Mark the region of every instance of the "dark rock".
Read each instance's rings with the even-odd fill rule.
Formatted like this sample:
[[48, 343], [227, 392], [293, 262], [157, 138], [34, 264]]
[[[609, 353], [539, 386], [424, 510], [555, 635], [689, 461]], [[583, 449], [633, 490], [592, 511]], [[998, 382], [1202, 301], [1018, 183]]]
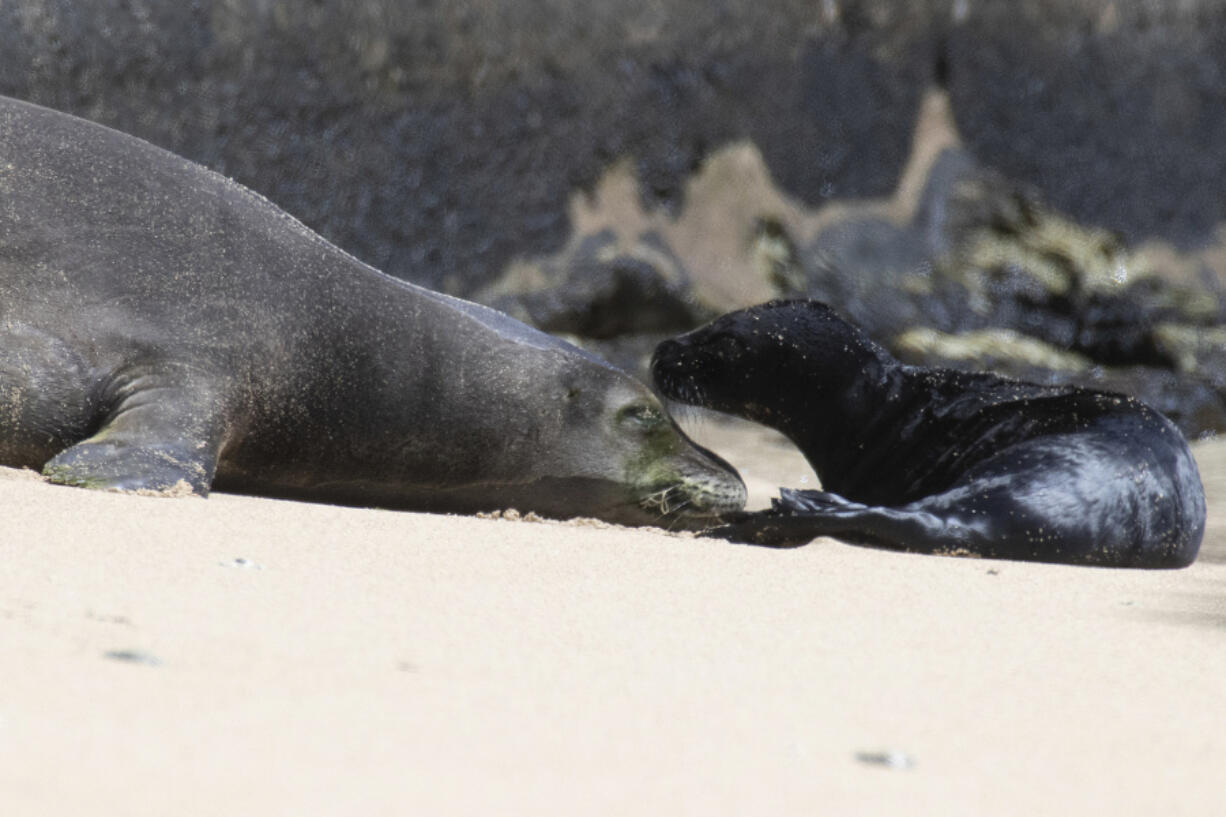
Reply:
[[1005, 330], [993, 329], [949, 335], [923, 329], [914, 329], [894, 337], [891, 347], [897, 358], [907, 363], [972, 371], [990, 370], [1008, 377], [1050, 385], [1078, 385], [1131, 395], [1145, 402], [1170, 417], [1191, 440], [1226, 432], [1226, 390], [1217, 382], [1223, 371], [1219, 362], [1215, 368], [1196, 368], [1190, 371], [1177, 371], [1143, 365], [1111, 367], [1095, 365], [1082, 355], [1062, 351], [1043, 342]]
[[945, 30], [947, 79], [960, 129], [976, 157], [1012, 178], [1033, 181], [1049, 204], [1078, 221], [1119, 232], [1130, 245], [1150, 236], [1160, 236], [1184, 248], [1202, 245], [1226, 216], [1226, 201], [1218, 194], [1226, 167], [1226, 63], [1226, 19], [1219, 4], [1207, 0], [1183, 4], [1117, 1], [1106, 3], [1030, 0], [1014, 3], [969, 2], [965, 20]]
[[713, 316], [693, 301], [688, 273], [660, 236], [649, 232], [641, 235], [633, 245], [624, 248], [610, 230], [581, 238], [571, 250], [535, 264], [516, 265], [503, 277], [476, 295], [477, 299], [549, 332], [599, 340], [642, 333], [669, 334], [683, 331]]
[[566, 201], [574, 190], [590, 187], [617, 158], [633, 157], [638, 164], [645, 201], [668, 208], [680, 207], [682, 184], [710, 149], [740, 137], [757, 141], [789, 188], [806, 197], [872, 194], [887, 191], [905, 155], [907, 132], [927, 65], [924, 2], [902, 12], [889, 3], [854, 3], [824, 15], [802, 0], [710, 4], [702, 0], [614, 0], [608, 3], [408, 4], [391, 0], [288, 2], [131, 3], [127, 0], [13, 0], [0, 5], [0, 92], [90, 118], [137, 135], [219, 170], [264, 194], [339, 245], [391, 274], [465, 294], [487, 284], [516, 257], [554, 252], [567, 241]]
[[964, 149], [948, 149], [934, 161], [911, 221], [900, 224], [854, 213], [830, 226], [799, 251], [800, 285], [793, 294], [819, 298], [833, 306], [908, 363], [990, 370], [1029, 381], [1090, 385], [1131, 394], [1168, 413], [1191, 438], [1226, 430], [1226, 343], [1221, 292], [1168, 279], [1151, 267], [1143, 254], [1130, 252], [1112, 233], [1075, 223], [1036, 199], [1035, 192], [977, 164]]
[[560, 2], [404, 4], [394, 0], [271, 2], [134, 3], [127, 0], [12, 0], [0, 5], [0, 92], [79, 114], [136, 134], [231, 175], [267, 196], [364, 260], [397, 275], [466, 294], [486, 285], [518, 257], [556, 253], [570, 233], [564, 205], [573, 190], [589, 188], [615, 159], [631, 157], [638, 163], [645, 203], [674, 210], [683, 206], [683, 182], [713, 149], [740, 139], [758, 144], [780, 188], [807, 205], [886, 194], [902, 170], [920, 92], [936, 78], [949, 88], [969, 150], [986, 164], [1034, 185], [1044, 199], [1079, 222], [1118, 230], [1130, 245], [1156, 235], [1189, 247], [1204, 243], [1226, 216], [1226, 201], [1216, 193], [1226, 182], [1226, 19], [1211, 0], [1165, 6], [1136, 1], [1033, 0], [1011, 3], [868, 0], [732, 0], [614, 0], [594, 6]]

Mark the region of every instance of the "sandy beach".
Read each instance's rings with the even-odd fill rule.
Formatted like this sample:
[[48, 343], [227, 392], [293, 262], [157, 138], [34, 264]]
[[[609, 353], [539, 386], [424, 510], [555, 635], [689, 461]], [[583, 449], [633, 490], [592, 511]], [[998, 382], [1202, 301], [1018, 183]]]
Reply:
[[[1200, 561], [1187, 570], [1155, 573], [898, 554], [820, 540], [802, 549], [774, 551], [634, 529], [397, 513], [221, 495], [205, 500], [136, 497], [51, 486], [29, 472], [0, 471], [5, 510], [0, 532], [0, 812], [6, 815], [405, 815], [409, 814], [808, 815], [1211, 815], [1226, 807], [1226, 441], [1196, 445], [1211, 517]], [[740, 467], [759, 507], [777, 487], [813, 479], [799, 456], [764, 430], [705, 422], [695, 435]]]

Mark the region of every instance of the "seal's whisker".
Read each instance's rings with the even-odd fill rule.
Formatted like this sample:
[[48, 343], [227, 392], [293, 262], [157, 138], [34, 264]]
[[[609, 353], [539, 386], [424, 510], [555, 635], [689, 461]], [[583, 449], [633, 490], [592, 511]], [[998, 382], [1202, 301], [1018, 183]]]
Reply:
[[692, 503], [692, 499], [687, 495], [682, 485], [674, 484], [646, 496], [641, 501], [642, 507], [658, 514], [662, 518], [688, 506]]
[[670, 529], [680, 522], [679, 512], [691, 506], [693, 503], [691, 498], [687, 496], [682, 496], [676, 504], [667, 505], [660, 509], [659, 520], [663, 522], [667, 520], [668, 524], [666, 529]]
[[677, 512], [685, 509], [693, 504], [691, 500], [687, 499], [685, 501], [673, 509], [673, 515], [666, 528], [664, 529], [671, 531], [673, 530], [682, 523], [683, 519]]

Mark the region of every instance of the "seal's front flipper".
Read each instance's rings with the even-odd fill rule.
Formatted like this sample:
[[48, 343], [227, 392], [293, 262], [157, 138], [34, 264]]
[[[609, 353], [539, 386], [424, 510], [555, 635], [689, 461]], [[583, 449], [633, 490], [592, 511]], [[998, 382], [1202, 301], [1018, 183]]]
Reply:
[[207, 497], [216, 463], [207, 462], [193, 455], [189, 441], [142, 444], [135, 440], [91, 438], [67, 449], [44, 465], [43, 472], [50, 482], [103, 490], [173, 494], [188, 492]]
[[187, 491], [206, 497], [216, 470], [224, 423], [213, 385], [185, 372], [156, 372], [146, 372], [116, 380], [106, 403], [111, 407], [96, 434], [62, 451], [44, 465], [43, 474], [52, 482], [96, 489], [174, 494]]

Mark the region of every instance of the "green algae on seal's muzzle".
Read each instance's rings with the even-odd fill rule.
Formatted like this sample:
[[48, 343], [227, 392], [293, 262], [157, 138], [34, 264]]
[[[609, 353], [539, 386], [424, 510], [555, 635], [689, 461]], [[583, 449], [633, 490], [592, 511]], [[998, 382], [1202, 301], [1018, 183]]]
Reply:
[[747, 496], [743, 480], [731, 465], [713, 453], [689, 440], [661, 407], [639, 405], [625, 408], [619, 414], [619, 423], [640, 425], [643, 435], [642, 454], [627, 461], [626, 480], [639, 498], [639, 507], [648, 514], [656, 516], [660, 524], [700, 529], [716, 524], [722, 515], [742, 510]]
[[743, 482], [735, 472], [728, 473], [707, 468], [669, 470], [663, 468], [660, 480], [647, 482], [641, 489], [644, 494], [639, 504], [644, 511], [658, 516], [658, 523], [674, 527], [704, 529], [720, 523], [724, 515], [743, 509], [746, 499], [746, 490]]

